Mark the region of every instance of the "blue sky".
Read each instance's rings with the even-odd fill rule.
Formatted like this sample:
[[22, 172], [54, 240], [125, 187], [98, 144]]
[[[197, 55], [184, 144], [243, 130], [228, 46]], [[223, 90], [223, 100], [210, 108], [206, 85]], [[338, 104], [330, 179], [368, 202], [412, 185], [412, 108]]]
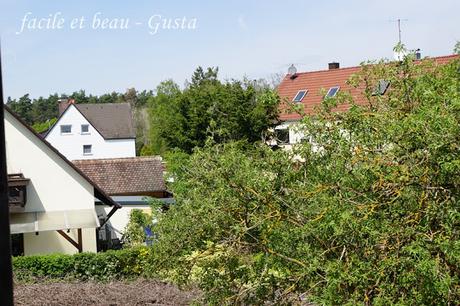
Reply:
[[[410, 48], [421, 48], [423, 55], [435, 56], [451, 54], [456, 41], [460, 39], [460, 23], [458, 19], [460, 4], [459, 0], [417, 1], [388, 0], [384, 1], [302, 1], [298, 0], [268, 1], [253, 0], [211, 1], [189, 1], [157, 0], [147, 1], [81, 0], [77, 1], [49, 0], [32, 1], [16, 0], [0, 0], [0, 21], [5, 95], [16, 98], [28, 92], [32, 97], [45, 96], [54, 93], [69, 93], [82, 89], [89, 93], [98, 95], [113, 91], [123, 92], [132, 86], [139, 90], [153, 89], [163, 80], [172, 78], [181, 86], [197, 66], [219, 66], [222, 79], [249, 77], [254, 78], [268, 77], [272, 74], [286, 71], [290, 63], [295, 63], [299, 71], [325, 69], [329, 61], [339, 61], [342, 67], [358, 65], [362, 60], [392, 58], [392, 49], [398, 38], [396, 23], [390, 21], [398, 18], [407, 19], [402, 25], [403, 42]], [[189, 22], [196, 18], [196, 30], [171, 30], [159, 29], [157, 34], [151, 35], [147, 20], [155, 14], [167, 19], [186, 17]], [[102, 18], [129, 19], [129, 29], [92, 29], [93, 16], [99, 12]], [[56, 15], [64, 20], [63, 29], [32, 29], [33, 20]], [[71, 20], [85, 17], [84, 29], [70, 29]], [[25, 16], [29, 11], [25, 30], [19, 34]]]

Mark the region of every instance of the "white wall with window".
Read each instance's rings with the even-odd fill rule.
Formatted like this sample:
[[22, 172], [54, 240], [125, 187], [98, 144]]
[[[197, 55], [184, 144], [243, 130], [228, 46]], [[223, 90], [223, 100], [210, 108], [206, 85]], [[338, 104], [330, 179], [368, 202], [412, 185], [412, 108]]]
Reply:
[[[19, 219], [21, 226], [25, 227], [30, 214], [39, 214], [44, 216], [43, 220], [35, 221], [35, 226], [39, 228], [46, 220], [53, 220], [53, 214], [65, 211], [70, 216], [72, 212], [78, 215], [79, 223], [82, 219], [82, 212], [87, 213], [92, 210], [95, 217], [94, 192], [94, 187], [34, 134], [7, 111], [5, 115], [5, 130], [7, 165], [8, 173], [20, 173], [31, 180], [27, 186], [27, 199], [23, 212], [10, 215], [13, 216], [24, 215]], [[59, 253], [72, 254], [78, 250], [54, 230], [40, 231], [38, 235], [34, 232], [24, 232], [23, 240], [24, 255]], [[82, 230], [83, 242], [83, 252], [97, 252], [95, 228], [89, 227]], [[66, 233], [74, 239], [77, 239], [77, 229], [70, 229]], [[10, 216], [10, 220], [13, 224], [14, 218]]]
[[47, 135], [46, 140], [50, 143], [62, 154], [70, 160], [109, 158], [136, 157], [135, 146], [135, 139], [105, 139], [72, 104]]

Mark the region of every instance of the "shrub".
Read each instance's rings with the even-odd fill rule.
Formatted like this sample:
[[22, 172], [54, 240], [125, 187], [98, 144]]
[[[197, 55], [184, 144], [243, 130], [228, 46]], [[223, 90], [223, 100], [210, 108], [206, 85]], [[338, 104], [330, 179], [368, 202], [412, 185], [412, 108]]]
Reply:
[[[262, 145], [249, 150], [237, 142], [196, 150], [185, 167], [177, 167], [172, 187], [177, 201], [166, 214], [160, 216], [155, 229], [160, 239], [154, 245], [149, 269], [163, 277], [183, 284], [196, 282], [206, 293], [207, 301], [212, 304], [282, 304], [299, 303], [303, 300], [321, 305], [455, 305], [460, 301], [460, 137], [460, 83], [458, 61], [441, 67], [428, 62], [414, 64], [407, 59], [404, 63], [363, 66], [363, 72], [349, 81], [358, 88], [368, 83], [365, 91], [369, 104], [354, 106], [352, 97], [340, 92], [336, 98], [325, 100], [316, 115], [304, 119], [305, 132], [313, 141], [295, 146], [292, 152], [273, 151]], [[390, 81], [390, 90], [383, 96], [373, 96], [374, 84], [381, 79]], [[352, 104], [350, 111], [339, 113], [332, 111], [340, 103]]]
[[145, 269], [149, 255], [149, 250], [143, 246], [135, 248], [119, 250], [112, 250], [102, 253], [83, 253], [72, 255], [55, 254], [51, 255], [23, 256], [13, 258], [13, 267], [15, 279], [19, 281], [25, 281], [37, 278], [60, 279], [97, 280], [103, 281], [122, 278], [130, 278], [145, 274]]

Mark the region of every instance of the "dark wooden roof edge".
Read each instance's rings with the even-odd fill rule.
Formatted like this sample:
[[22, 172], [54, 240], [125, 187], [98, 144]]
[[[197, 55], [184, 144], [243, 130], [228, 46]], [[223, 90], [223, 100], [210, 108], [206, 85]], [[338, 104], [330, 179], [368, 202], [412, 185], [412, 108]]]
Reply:
[[47, 141], [43, 138], [34, 130], [23, 120], [8, 107], [9, 106], [4, 105], [4, 109], [10, 114], [31, 132], [50, 149], [55, 153], [62, 159], [73, 169], [88, 182], [93, 186], [94, 190], [94, 196], [102, 202], [107, 205], [116, 207], [121, 208], [122, 206], [114, 201], [95, 183], [86, 175], [71, 162]]

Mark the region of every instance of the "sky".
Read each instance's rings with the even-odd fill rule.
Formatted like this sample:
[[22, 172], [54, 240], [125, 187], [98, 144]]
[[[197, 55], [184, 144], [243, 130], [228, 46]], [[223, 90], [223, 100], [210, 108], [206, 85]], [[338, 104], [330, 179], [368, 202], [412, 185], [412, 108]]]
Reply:
[[[272, 0], [192, 1], [156, 0], [146, 1], [84, 0], [74, 1], [52, 0], [0, 0], [0, 33], [5, 96], [17, 98], [25, 94], [35, 98], [56, 93], [70, 93], [82, 89], [88, 94], [99, 95], [114, 91], [123, 92], [128, 88], [154, 90], [162, 80], [172, 79], [182, 86], [198, 66], [219, 68], [221, 79], [268, 78], [274, 74], [286, 72], [291, 63], [300, 71], [327, 69], [328, 62], [338, 61], [342, 67], [359, 65], [361, 61], [393, 58], [393, 48], [398, 40], [397, 18], [402, 19], [402, 41], [410, 49], [420, 48], [423, 56], [438, 56], [451, 54], [455, 44], [460, 39], [459, 0], [424, 1], [420, 0], [350, 0], [346, 1]], [[178, 27], [174, 29], [176, 18]]]

